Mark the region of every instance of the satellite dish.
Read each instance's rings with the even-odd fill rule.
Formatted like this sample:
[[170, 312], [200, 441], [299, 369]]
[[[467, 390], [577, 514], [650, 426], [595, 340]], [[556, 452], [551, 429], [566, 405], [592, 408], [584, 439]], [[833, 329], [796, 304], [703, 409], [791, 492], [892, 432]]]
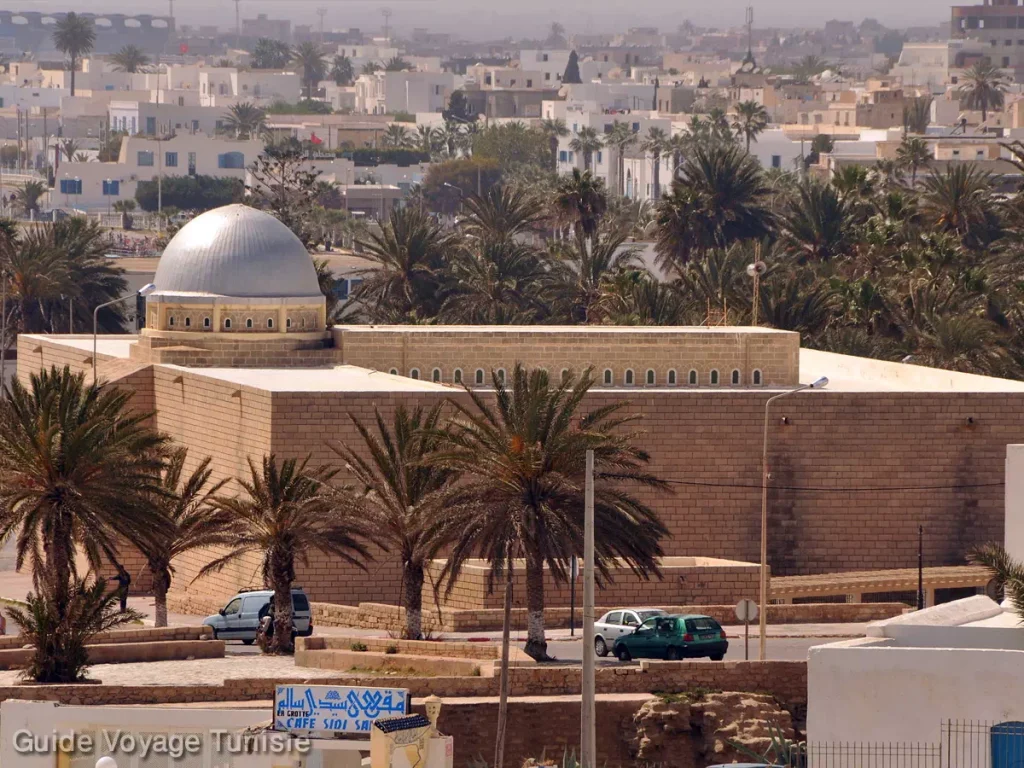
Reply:
[[761, 276], [765, 274], [767, 270], [767, 265], [762, 261], [757, 261], [747, 266], [746, 271], [748, 275], [752, 277], [757, 276]]

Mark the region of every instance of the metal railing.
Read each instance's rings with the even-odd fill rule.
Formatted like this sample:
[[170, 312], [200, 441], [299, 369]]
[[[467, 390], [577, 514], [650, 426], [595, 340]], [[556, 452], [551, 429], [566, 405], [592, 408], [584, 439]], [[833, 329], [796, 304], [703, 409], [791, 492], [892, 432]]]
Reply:
[[819, 743], [806, 745], [805, 762], [800, 766], [792, 766], [792, 768], [943, 768], [941, 746], [925, 743]]
[[991, 722], [964, 720], [947, 720], [942, 723], [941, 746], [944, 758], [941, 768], [1016, 768], [1024, 765], [1024, 722], [1005, 722], [996, 724]]

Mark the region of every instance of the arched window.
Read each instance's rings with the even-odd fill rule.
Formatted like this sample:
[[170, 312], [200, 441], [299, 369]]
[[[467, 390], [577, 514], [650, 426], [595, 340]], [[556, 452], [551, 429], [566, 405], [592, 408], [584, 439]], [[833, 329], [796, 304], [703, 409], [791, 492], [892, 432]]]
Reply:
[[453, 380], [455, 384], [461, 385], [463, 382], [463, 374], [461, 369], [455, 368], [453, 375]]
[[441, 381], [441, 370], [438, 368], [434, 368], [432, 372], [432, 381], [436, 383]]
[[186, 328], [192, 327], [191, 326], [191, 318], [187, 316], [186, 315], [184, 324]]
[[410, 378], [417, 380], [419, 379], [420, 375], [419, 369], [413, 367], [410, 371]]
[[694, 386], [698, 385], [699, 381], [698, 377], [698, 373], [695, 369], [690, 369], [688, 376], [688, 381], [689, 385]]
[[677, 373], [675, 369], [671, 369], [668, 371], [667, 380], [669, 385], [673, 386], [677, 384]]
[[484, 383], [485, 374], [483, 369], [477, 369], [475, 373], [475, 381], [476, 385], [483, 385]]
[[624, 377], [624, 382], [625, 386], [634, 386], [634, 372], [630, 369], [626, 369]]
[[395, 368], [391, 368], [389, 372], [391, 376], [392, 375], [398, 375], [398, 370]]
[[253, 328], [253, 322], [252, 318], [247, 318], [246, 321], [246, 328], [249, 329]]
[[211, 327], [211, 318], [207, 317], [204, 317], [203, 322], [203, 327], [207, 329]]
[[759, 369], [754, 369], [752, 377], [752, 381], [755, 386], [759, 386], [762, 385], [762, 371]]
[[735, 386], [741, 384], [741, 374], [738, 369], [734, 369], [731, 374], [731, 384]]
[[645, 381], [648, 386], [653, 386], [656, 382], [656, 375], [654, 369], [648, 369], [646, 373]]
[[268, 318], [267, 321], [267, 328], [269, 329], [273, 329], [274, 327], [274, 322], [273, 318]]
[[496, 373], [498, 382], [504, 386], [506, 379], [506, 374], [505, 369], [499, 368]]
[[611, 386], [613, 383], [613, 371], [610, 369], [605, 369], [603, 375], [603, 383], [608, 386]]
[[713, 369], [710, 374], [710, 384], [713, 386], [717, 386], [719, 383], [719, 373], [717, 369]]
[[175, 324], [175, 320], [174, 316], [170, 316], [168, 322], [170, 327], [173, 327]]
[[231, 329], [232, 325], [231, 320], [230, 318], [225, 318], [224, 323], [224, 327], [226, 330]]

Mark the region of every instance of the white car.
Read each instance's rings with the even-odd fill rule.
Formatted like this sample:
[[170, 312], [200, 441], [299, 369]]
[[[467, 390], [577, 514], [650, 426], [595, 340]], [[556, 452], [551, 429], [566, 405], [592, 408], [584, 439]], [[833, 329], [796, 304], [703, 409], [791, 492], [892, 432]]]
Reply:
[[619, 637], [630, 634], [646, 620], [654, 616], [667, 615], [664, 610], [653, 608], [626, 608], [609, 611], [595, 623], [595, 651], [598, 657], [605, 657], [614, 646], [615, 642]]

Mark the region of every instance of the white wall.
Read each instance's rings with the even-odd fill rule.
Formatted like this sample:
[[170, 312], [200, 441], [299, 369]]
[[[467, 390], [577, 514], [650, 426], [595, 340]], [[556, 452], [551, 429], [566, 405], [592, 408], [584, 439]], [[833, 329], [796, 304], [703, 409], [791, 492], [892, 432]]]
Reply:
[[1024, 719], [1024, 651], [886, 647], [887, 640], [861, 640], [810, 648], [808, 666], [808, 740], [817, 743], [846, 742], [869, 742], [938, 743], [943, 719], [967, 719], [996, 723]]
[[1005, 524], [1004, 547], [1015, 560], [1024, 560], [1024, 445], [1007, 445], [1007, 451], [1005, 467]]

